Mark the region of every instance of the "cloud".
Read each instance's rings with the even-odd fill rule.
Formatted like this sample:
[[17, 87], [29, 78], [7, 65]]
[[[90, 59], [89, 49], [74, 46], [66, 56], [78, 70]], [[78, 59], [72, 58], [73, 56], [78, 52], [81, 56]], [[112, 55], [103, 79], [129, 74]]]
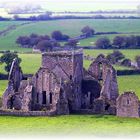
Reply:
[[97, 10], [102, 9], [100, 10], [109, 9], [136, 9], [137, 5], [139, 5], [140, 4], [140, 0], [0, 0], [0, 7], [8, 8], [19, 7], [17, 6], [22, 7], [26, 5], [40, 5], [46, 8], [46, 10], [54, 10], [54, 11], [58, 9], [61, 11], [74, 9], [78, 10], [79, 7], [84, 10], [84, 9], [88, 9], [88, 6], [90, 10], [94, 9]]

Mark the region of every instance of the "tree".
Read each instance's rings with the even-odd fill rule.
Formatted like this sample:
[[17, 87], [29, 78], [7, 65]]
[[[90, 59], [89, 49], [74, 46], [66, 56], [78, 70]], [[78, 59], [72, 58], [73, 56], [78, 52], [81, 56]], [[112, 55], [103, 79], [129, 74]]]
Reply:
[[43, 35], [45, 36], [41, 35], [40, 36], [36, 34], [32, 34], [29, 36], [19, 36], [16, 41], [16, 43], [21, 45], [23, 47], [33, 48], [35, 46], [40, 42], [44, 40], [50, 40], [50, 37], [47, 35]]
[[65, 46], [76, 47], [78, 42], [78, 40], [72, 39], [68, 41], [65, 45]]
[[126, 41], [125, 43], [125, 37], [121, 36], [116, 36], [113, 40], [113, 44], [115, 47], [116, 48], [121, 49], [119, 48], [124, 48], [125, 46]]
[[105, 37], [101, 38], [100, 38], [95, 42], [97, 43], [95, 43], [97, 48], [103, 49], [107, 49], [111, 47], [111, 43], [109, 39]]
[[140, 47], [140, 36], [136, 36], [136, 46]]
[[63, 36], [63, 34], [59, 31], [55, 31], [51, 33], [53, 34], [51, 35], [53, 39], [58, 40], [62, 40]]
[[45, 40], [50, 40], [50, 37], [47, 35], [43, 35], [45, 36], [41, 35], [38, 37], [40, 41]]
[[50, 40], [51, 44], [52, 44], [52, 48], [59, 47], [61, 47], [61, 44], [58, 42], [54, 40]]
[[63, 34], [62, 39], [62, 40], [67, 41], [70, 37], [67, 35]]
[[0, 58], [0, 61], [1, 63], [5, 63], [6, 64], [5, 68], [5, 72], [6, 71], [9, 73], [12, 63], [15, 58], [17, 58], [19, 63], [21, 63], [21, 59], [19, 58], [17, 53], [9, 52], [4, 53]]
[[37, 38], [30, 38], [30, 41], [29, 46], [31, 47], [36, 46], [39, 42], [39, 40], [40, 42], [39, 37], [35, 37]]
[[87, 37], [89, 37], [93, 35], [94, 35], [95, 31], [95, 30], [88, 26], [87, 26], [83, 27], [84, 28], [80, 31], [84, 34], [86, 34]]
[[47, 40], [42, 40], [44, 41], [40, 41], [37, 45], [36, 48], [40, 50], [41, 52], [52, 51], [53, 47], [51, 42]]
[[32, 33], [30, 36], [30, 38], [37, 38], [39, 36], [36, 34]]
[[30, 41], [30, 38], [27, 36], [19, 36], [16, 41], [16, 43], [21, 45], [22, 46], [29, 45]]
[[136, 36], [132, 35], [133, 36], [129, 36], [125, 37], [125, 48], [130, 48], [136, 46], [137, 45], [136, 41], [137, 43], [136, 38]]

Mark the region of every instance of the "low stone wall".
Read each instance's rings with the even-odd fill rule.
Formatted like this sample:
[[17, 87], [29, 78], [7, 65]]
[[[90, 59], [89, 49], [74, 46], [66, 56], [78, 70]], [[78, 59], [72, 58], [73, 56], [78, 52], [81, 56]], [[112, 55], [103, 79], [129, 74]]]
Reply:
[[0, 116], [55, 116], [56, 114], [56, 112], [52, 111], [32, 111], [26, 112], [22, 111], [8, 110], [0, 110]]

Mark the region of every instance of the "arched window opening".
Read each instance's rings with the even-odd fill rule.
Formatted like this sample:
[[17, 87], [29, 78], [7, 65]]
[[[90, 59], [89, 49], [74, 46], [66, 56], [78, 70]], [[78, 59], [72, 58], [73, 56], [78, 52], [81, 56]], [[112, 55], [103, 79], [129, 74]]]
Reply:
[[108, 103], [105, 107], [105, 110], [108, 110], [110, 106]]
[[39, 93], [37, 93], [37, 103], [39, 103]]
[[10, 99], [10, 109], [13, 109], [13, 98], [14, 100], [13, 95]]
[[101, 62], [99, 64], [99, 74], [98, 79], [101, 80], [102, 80], [102, 76], [103, 66]]
[[72, 80], [72, 75], [70, 75], [70, 80]]
[[49, 94], [50, 100], [50, 104], [52, 104], [52, 93]]
[[130, 103], [128, 98], [127, 101], [127, 105], [131, 104]]
[[43, 91], [42, 96], [43, 97], [42, 100], [42, 104], [46, 104], [46, 91]]

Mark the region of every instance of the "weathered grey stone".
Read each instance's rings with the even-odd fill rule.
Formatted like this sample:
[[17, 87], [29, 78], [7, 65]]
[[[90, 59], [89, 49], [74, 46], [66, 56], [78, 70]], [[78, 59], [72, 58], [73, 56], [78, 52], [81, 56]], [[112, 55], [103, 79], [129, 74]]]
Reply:
[[100, 55], [94, 60], [96, 61], [93, 61], [88, 70], [89, 74], [91, 75], [101, 83], [102, 87], [101, 92], [100, 94], [106, 98], [110, 100], [116, 100], [116, 98], [117, 98], [119, 94], [118, 93], [118, 87], [116, 75], [117, 77], [117, 75], [115, 70], [110, 63], [105, 57], [104, 55]]
[[20, 67], [17, 59], [14, 59], [11, 67], [8, 80], [9, 80], [7, 88], [3, 95], [2, 99], [3, 109], [7, 109], [18, 108], [20, 107], [15, 107], [13, 106], [17, 106], [18, 103], [15, 102], [18, 101], [16, 102], [20, 101], [17, 99], [17, 95], [16, 91], [17, 92], [20, 85], [20, 83], [23, 77], [22, 75], [22, 71]]
[[[10, 73], [8, 86], [3, 96], [3, 109], [10, 109], [13, 111], [19, 110], [15, 114], [19, 115], [23, 113], [25, 115], [32, 115], [31, 111], [39, 111], [36, 115], [48, 115], [53, 114], [51, 115], [57, 114], [55, 115], [67, 114], [80, 111], [80, 110], [91, 113], [100, 114], [115, 114], [116, 106], [115, 102], [118, 95], [118, 88], [116, 76], [116, 71], [106, 59], [103, 55], [98, 56], [92, 63], [89, 68], [88, 71], [83, 68], [83, 52], [80, 50], [73, 51], [66, 51], [50, 52], [42, 54], [42, 65], [36, 73], [31, 77], [26, 80], [23, 78], [21, 69], [17, 61], [15, 59], [13, 62]], [[33, 113], [34, 116], [36, 113]], [[45, 113], [41, 113], [44, 111]]]
[[125, 92], [125, 93], [121, 95], [117, 98], [117, 103], [116, 101], [117, 105], [117, 116], [124, 117], [133, 117], [138, 118], [139, 116], [139, 106], [140, 108], [139, 104], [139, 100], [137, 96], [136, 96], [134, 92]]

